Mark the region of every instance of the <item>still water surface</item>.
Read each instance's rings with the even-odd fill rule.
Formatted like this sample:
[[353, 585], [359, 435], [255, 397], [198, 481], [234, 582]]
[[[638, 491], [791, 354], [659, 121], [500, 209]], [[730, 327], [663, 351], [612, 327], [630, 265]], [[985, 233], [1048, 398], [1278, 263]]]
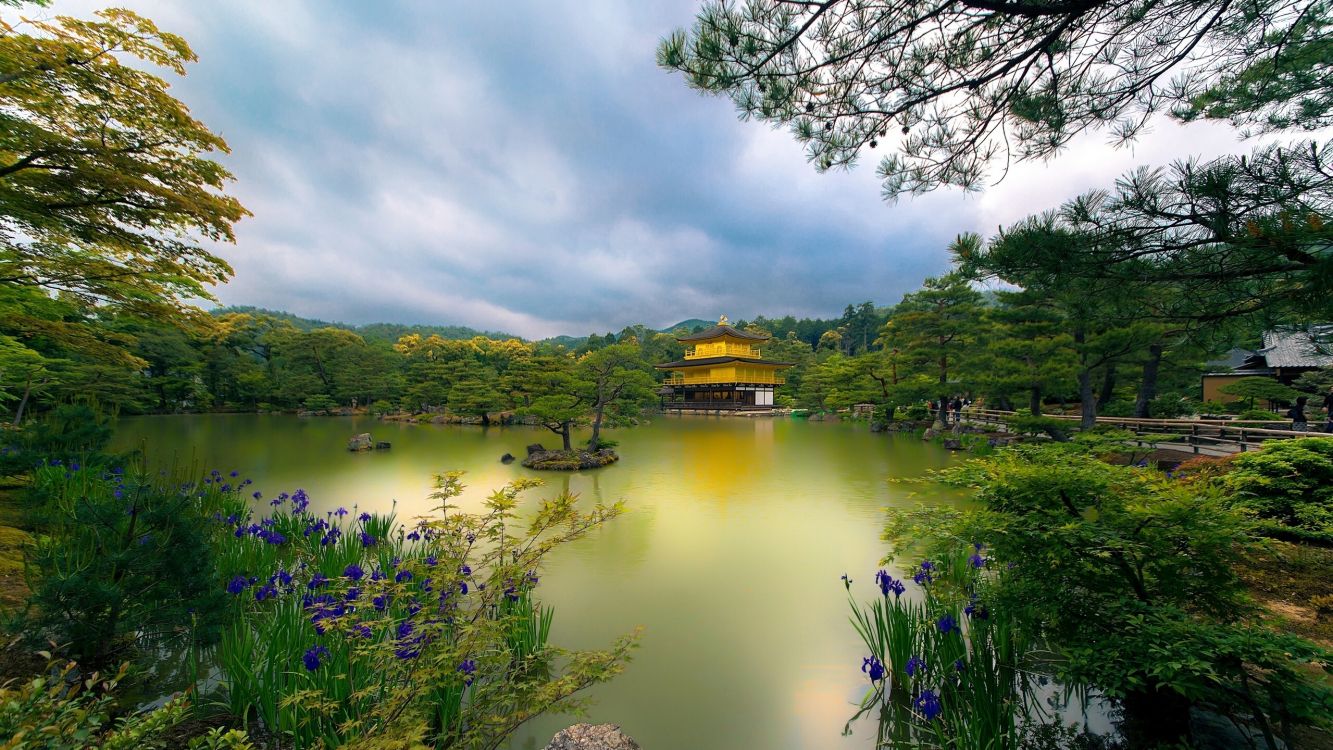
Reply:
[[[863, 650], [848, 621], [842, 573], [852, 574], [862, 598], [870, 598], [876, 563], [887, 550], [878, 538], [884, 506], [957, 501], [954, 496], [930, 485], [890, 484], [893, 478], [915, 477], [951, 461], [948, 452], [910, 437], [873, 434], [862, 424], [816, 423], [780, 418], [660, 417], [648, 425], [611, 432], [623, 461], [604, 469], [571, 475], [531, 471], [498, 461], [506, 451], [521, 457], [528, 443], [554, 440], [541, 428], [387, 424], [363, 417], [311, 418], [271, 415], [206, 415], [126, 418], [118, 425], [116, 448], [146, 447], [152, 464], [194, 464], [200, 469], [241, 470], [268, 497], [302, 487], [310, 494], [312, 511], [358, 504], [362, 509], [385, 510], [396, 501], [400, 520], [428, 513], [431, 474], [450, 469], [466, 470], [469, 489], [459, 504], [473, 510], [486, 493], [519, 476], [541, 476], [549, 485], [533, 493], [555, 493], [567, 487], [589, 501], [627, 501], [628, 513], [552, 557], [542, 578], [540, 597], [557, 608], [551, 642], [570, 648], [596, 648], [642, 625], [642, 645], [623, 676], [593, 691], [590, 721], [618, 723], [645, 748], [715, 750], [872, 747], [875, 727], [859, 721], [849, 738], [841, 733], [868, 685], [859, 670]], [[546, 716], [528, 725], [510, 744], [516, 750], [539, 748], [573, 718]], [[346, 439], [361, 431], [393, 444], [390, 452], [347, 453]]]

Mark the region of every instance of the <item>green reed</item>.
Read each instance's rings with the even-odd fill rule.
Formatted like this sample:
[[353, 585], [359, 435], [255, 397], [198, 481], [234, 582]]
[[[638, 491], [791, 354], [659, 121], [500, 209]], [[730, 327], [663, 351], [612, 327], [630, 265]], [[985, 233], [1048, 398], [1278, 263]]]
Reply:
[[987, 579], [1000, 573], [990, 569], [980, 547], [963, 547], [910, 571], [911, 578], [895, 579], [888, 571], [880, 570], [874, 579], [881, 595], [863, 606], [851, 595], [851, 581], [846, 579], [852, 623], [870, 654], [861, 666], [872, 686], [855, 718], [873, 713], [879, 716], [879, 743], [889, 747], [930, 747], [957, 750], [1007, 750], [1020, 747], [1026, 728], [1044, 720], [1043, 709], [1033, 698], [1035, 643], [1006, 613], [989, 609], [984, 598]]

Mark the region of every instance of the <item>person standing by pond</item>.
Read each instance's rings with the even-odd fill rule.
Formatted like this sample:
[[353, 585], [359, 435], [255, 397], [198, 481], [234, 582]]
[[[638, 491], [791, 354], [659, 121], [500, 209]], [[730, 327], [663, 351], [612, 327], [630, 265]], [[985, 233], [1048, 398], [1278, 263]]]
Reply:
[[1292, 430], [1303, 432], [1308, 430], [1308, 425], [1305, 413], [1305, 408], [1308, 398], [1303, 396], [1297, 398], [1295, 404], [1288, 412], [1287, 416], [1292, 419]]
[[963, 401], [961, 396], [955, 395], [952, 401], [951, 406], [954, 413], [955, 424], [961, 424], [961, 412], [963, 408]]

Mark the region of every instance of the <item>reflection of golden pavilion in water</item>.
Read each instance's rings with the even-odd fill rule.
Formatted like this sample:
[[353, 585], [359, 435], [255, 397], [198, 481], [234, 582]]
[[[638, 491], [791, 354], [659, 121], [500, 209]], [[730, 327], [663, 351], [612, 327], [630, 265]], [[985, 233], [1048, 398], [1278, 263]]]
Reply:
[[679, 411], [772, 411], [774, 387], [785, 382], [778, 372], [791, 366], [787, 363], [764, 360], [757, 345], [771, 336], [735, 329], [723, 315], [715, 327], [696, 333], [676, 338], [689, 347], [682, 360], [655, 366], [659, 369], [672, 371], [659, 392], [663, 409]]

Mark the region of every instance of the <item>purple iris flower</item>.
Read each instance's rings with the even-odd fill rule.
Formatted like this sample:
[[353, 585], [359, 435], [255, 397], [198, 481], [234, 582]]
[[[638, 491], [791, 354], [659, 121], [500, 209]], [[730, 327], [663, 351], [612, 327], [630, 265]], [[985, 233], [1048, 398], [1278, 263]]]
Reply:
[[327, 648], [321, 645], [316, 645], [307, 650], [303, 656], [303, 662], [306, 669], [313, 672], [321, 667], [321, 658], [330, 656]]
[[926, 688], [914, 702], [914, 706], [924, 717], [928, 721], [934, 721], [942, 712], [942, 707], [940, 703], [939, 698], [933, 691]]
[[873, 655], [863, 659], [862, 671], [868, 675], [869, 679], [873, 682], [878, 682], [884, 679], [885, 673], [885, 669], [882, 663], [877, 657]]
[[896, 597], [900, 597], [905, 591], [905, 586], [902, 581], [896, 580], [884, 570], [879, 570], [876, 575], [876, 582], [881, 590], [883, 596], [887, 597], [890, 592], [894, 593]]
[[464, 679], [465, 685], [469, 686], [473, 683], [474, 675], [477, 669], [476, 661], [469, 659], [464, 659], [459, 665], [457, 670], [464, 675]]
[[909, 659], [904, 668], [905, 673], [910, 677], [914, 677], [919, 673], [924, 673], [926, 666], [925, 661], [918, 657], [914, 656]]

